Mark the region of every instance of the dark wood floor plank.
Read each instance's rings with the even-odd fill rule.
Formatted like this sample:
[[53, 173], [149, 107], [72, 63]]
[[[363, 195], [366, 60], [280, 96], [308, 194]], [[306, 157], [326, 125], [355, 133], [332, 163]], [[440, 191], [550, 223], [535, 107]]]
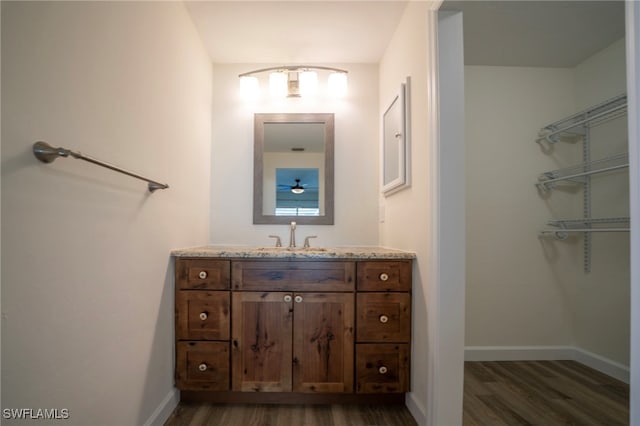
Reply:
[[303, 424], [316, 425], [328, 425], [332, 424], [332, 419], [331, 406], [318, 405], [320, 406], [309, 406], [305, 408], [305, 416]]
[[[551, 402], [554, 399], [562, 399], [566, 397], [565, 395], [558, 393], [551, 389], [533, 372], [529, 369], [530, 363], [498, 362], [491, 362], [488, 367], [496, 374], [497, 380], [515, 389], [534, 405], [540, 413], [555, 417], [558, 424], [564, 424], [567, 420], [572, 418], [571, 412], [566, 412], [555, 409]], [[540, 417], [545, 417], [541, 414]]]
[[349, 426], [353, 426], [361, 423], [362, 421], [359, 413], [357, 409], [352, 406], [348, 406], [340, 408], [334, 405], [332, 407], [332, 417], [335, 423], [340, 425]]
[[194, 415], [189, 425], [199, 426], [197, 425], [206, 425], [211, 414], [211, 407], [205, 406], [200, 406], [195, 410]]
[[189, 426], [198, 408], [199, 404], [190, 404], [182, 403], [173, 411], [172, 415], [168, 421], [171, 421], [171, 426]]
[[495, 395], [483, 395], [478, 397], [486, 406], [490, 407], [492, 412], [505, 423], [510, 426], [522, 425], [529, 426], [532, 425], [517, 412], [513, 410], [513, 406], [509, 401], [505, 401]]
[[553, 369], [561, 376], [566, 377], [578, 383], [580, 387], [585, 387], [597, 393], [603, 397], [609, 400], [615, 401], [624, 406], [628, 406], [629, 394], [629, 386], [618, 380], [574, 361], [554, 361], [546, 364], [547, 368]]
[[501, 379], [502, 385], [511, 391], [510, 395], [503, 392], [502, 396], [511, 404], [519, 407], [521, 414], [533, 424], [542, 425], [556, 425], [573, 424], [574, 416], [573, 410], [560, 408], [553, 402], [571, 397], [558, 389], [548, 386], [546, 379], [557, 377], [556, 373], [550, 373], [539, 369], [535, 362], [499, 363], [502, 368], [497, 370], [502, 374]]
[[486, 372], [477, 369], [467, 363], [466, 362], [464, 372], [464, 389], [465, 393], [470, 393], [474, 395], [487, 395], [491, 394], [491, 390], [487, 386], [487, 384], [492, 382], [483, 381], [483, 376], [484, 378], [488, 377]]
[[[465, 384], [463, 418], [464, 426], [504, 424], [513, 425], [527, 424], [543, 426], [577, 425], [600, 426], [628, 425], [629, 408], [628, 385], [573, 361], [502, 361], [498, 362], [465, 362]], [[502, 424], [495, 421], [496, 416], [501, 419]]]
[[600, 424], [609, 426], [625, 424], [628, 414], [628, 410], [626, 407], [600, 395], [593, 390], [598, 387], [590, 388], [583, 386], [577, 386], [576, 383], [565, 377], [559, 377], [552, 379], [548, 379], [549, 385], [557, 389], [563, 390], [572, 397], [566, 400], [567, 404], [574, 404], [578, 407], [588, 407], [588, 411], [591, 417], [597, 420]]
[[497, 397], [514, 412], [523, 419], [532, 425], [562, 424], [567, 422], [567, 416], [552, 410], [545, 409], [546, 404], [541, 404], [540, 399], [532, 396], [522, 387], [516, 386], [512, 383], [507, 382], [505, 383], [493, 383], [487, 385]]
[[[571, 400], [557, 400], [552, 403], [557, 407], [555, 408], [569, 414], [570, 412], [571, 420], [563, 424], [569, 425], [592, 426], [611, 426], [602, 423], [593, 417], [588, 407], [582, 407], [576, 404], [576, 402]], [[553, 424], [548, 426], [554, 426]]]
[[314, 426], [418, 426], [405, 406], [387, 405], [278, 405], [268, 404], [224, 404], [198, 403], [181, 403], [167, 421], [164, 426], [287, 426], [295, 425]]
[[496, 413], [475, 395], [464, 394], [463, 424], [466, 426], [484, 426], [488, 425], [497, 426], [510, 426], [505, 422], [499, 418], [497, 413]]

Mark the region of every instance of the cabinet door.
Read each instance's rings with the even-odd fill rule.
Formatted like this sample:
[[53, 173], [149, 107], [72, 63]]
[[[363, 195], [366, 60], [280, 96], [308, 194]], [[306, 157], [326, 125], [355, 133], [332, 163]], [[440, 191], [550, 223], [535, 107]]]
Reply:
[[292, 293], [272, 292], [234, 292], [232, 296], [232, 390], [237, 391], [276, 392], [291, 391], [292, 320]]
[[353, 341], [354, 305], [354, 296], [350, 293], [295, 293], [294, 298], [294, 325], [293, 392], [329, 392], [336, 393], [353, 391], [353, 379], [354, 345]]

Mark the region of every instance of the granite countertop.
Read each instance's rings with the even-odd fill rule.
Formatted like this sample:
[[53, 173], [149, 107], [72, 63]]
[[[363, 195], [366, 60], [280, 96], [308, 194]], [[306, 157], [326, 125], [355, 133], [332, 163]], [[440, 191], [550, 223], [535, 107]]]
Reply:
[[216, 245], [208, 245], [197, 247], [173, 250], [171, 254], [176, 257], [206, 257], [229, 258], [290, 258], [313, 259], [413, 259], [417, 256], [413, 252], [387, 248], [370, 246], [364, 247], [326, 247], [298, 248], [290, 249], [286, 247], [279, 247], [228, 246]]

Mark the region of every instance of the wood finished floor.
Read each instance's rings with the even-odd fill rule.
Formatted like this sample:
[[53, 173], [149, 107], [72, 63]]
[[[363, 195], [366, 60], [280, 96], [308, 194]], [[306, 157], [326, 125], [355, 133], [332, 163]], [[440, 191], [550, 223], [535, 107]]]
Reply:
[[164, 426], [412, 426], [417, 424], [405, 406], [396, 405], [266, 405], [220, 405], [201, 403], [181, 403]]
[[[557, 426], [564, 425], [605, 426], [628, 425], [629, 386], [621, 382], [574, 361], [501, 361], [497, 362], [465, 362], [463, 426], [509, 426], [518, 425]], [[220, 405], [204, 403], [181, 403], [164, 426], [409, 426], [417, 424], [405, 406], [325, 405]]]
[[574, 361], [525, 361], [509, 362], [465, 362], [463, 425], [468, 426], [538, 425], [543, 426], [570, 425], [604, 426], [629, 425], [629, 386], [619, 381]]

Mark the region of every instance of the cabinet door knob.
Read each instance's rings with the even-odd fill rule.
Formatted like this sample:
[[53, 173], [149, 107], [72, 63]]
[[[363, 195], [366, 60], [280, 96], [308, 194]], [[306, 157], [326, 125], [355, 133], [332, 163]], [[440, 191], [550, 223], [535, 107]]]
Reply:
[[287, 294], [287, 295], [284, 296], [284, 301], [287, 302], [291, 302], [292, 300], [292, 296]]
[[389, 319], [388, 316], [384, 315], [380, 315], [379, 320], [380, 322], [384, 324], [388, 322]]
[[385, 366], [380, 366], [378, 370], [380, 374], [386, 374], [388, 371], [387, 367]]
[[207, 365], [204, 363], [203, 363], [198, 366], [199, 371], [203, 372], [207, 370]]
[[200, 271], [198, 275], [199, 278], [202, 279], [206, 279], [208, 275], [206, 271]]
[[303, 301], [303, 297], [299, 295], [295, 296], [295, 302], [297, 303], [301, 303]]
[[389, 279], [389, 275], [386, 273], [382, 273], [379, 275], [379, 279], [382, 281], [387, 281]]
[[208, 318], [208, 314], [205, 312], [203, 312], [199, 314], [199, 316], [200, 320], [204, 321]]

